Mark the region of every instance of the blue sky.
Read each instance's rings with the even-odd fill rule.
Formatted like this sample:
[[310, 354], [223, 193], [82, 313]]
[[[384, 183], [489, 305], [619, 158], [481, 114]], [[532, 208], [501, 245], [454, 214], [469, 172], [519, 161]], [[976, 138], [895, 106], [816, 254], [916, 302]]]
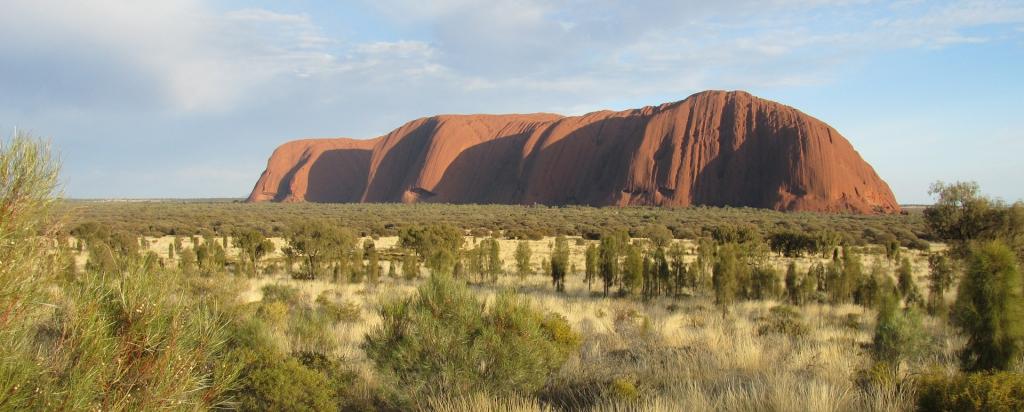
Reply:
[[829, 123], [846, 136], [892, 187], [900, 203], [928, 203], [927, 186], [935, 180], [976, 180], [988, 194], [1012, 201], [1024, 198], [1024, 80], [1024, 1], [932, 1], [810, 0], [728, 1], [504, 0], [228, 1], [166, 0], [158, 2], [114, 1], [6, 0], [0, 12], [0, 130], [5, 137], [18, 127], [50, 139], [63, 158], [66, 195], [93, 198], [240, 197], [247, 195], [275, 146], [288, 140], [305, 137], [375, 137], [417, 117], [442, 113], [550, 112], [580, 114], [599, 109], [622, 109], [679, 100], [704, 89], [740, 89], [799, 108]]

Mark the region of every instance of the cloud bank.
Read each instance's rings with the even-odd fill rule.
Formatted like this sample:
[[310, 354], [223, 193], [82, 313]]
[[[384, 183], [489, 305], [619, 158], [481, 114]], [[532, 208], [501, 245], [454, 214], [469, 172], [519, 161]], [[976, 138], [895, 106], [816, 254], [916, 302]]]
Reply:
[[[607, 107], [618, 108], [680, 99], [700, 89], [818, 88], [842, 82], [850, 67], [880, 54], [1021, 40], [1024, 5], [1011, 1], [883, 2], [850, 0], [696, 1], [530, 0], [444, 1], [382, 0], [345, 3], [313, 2], [298, 10], [294, 4], [271, 9], [246, 4], [175, 0], [157, 2], [10, 0], [0, 15], [0, 91], [0, 127], [30, 127], [54, 138], [69, 163], [69, 194], [83, 196], [231, 196], [249, 191], [241, 176], [256, 176], [269, 150], [287, 138], [344, 134], [369, 138], [414, 117], [444, 112], [550, 111], [574, 114]], [[351, 28], [337, 13], [372, 17], [376, 28]], [[153, 168], [171, 171], [164, 180], [155, 172]], [[114, 177], [135, 169], [134, 178]]]

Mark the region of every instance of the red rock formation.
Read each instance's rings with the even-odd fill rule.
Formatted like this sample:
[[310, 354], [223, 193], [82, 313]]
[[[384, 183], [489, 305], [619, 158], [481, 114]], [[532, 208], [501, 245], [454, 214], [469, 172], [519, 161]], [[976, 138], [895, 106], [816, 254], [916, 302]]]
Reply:
[[412, 121], [386, 135], [370, 140], [334, 139], [300, 140], [283, 144], [274, 153], [248, 200], [255, 201], [488, 203], [686, 206], [690, 205], [743, 206], [789, 210], [871, 213], [892, 213], [900, 209], [890, 189], [840, 134], [824, 123], [793, 108], [740, 92], [706, 91], [678, 102], [620, 112], [604, 111], [569, 118], [551, 114], [509, 115], [442, 115]]

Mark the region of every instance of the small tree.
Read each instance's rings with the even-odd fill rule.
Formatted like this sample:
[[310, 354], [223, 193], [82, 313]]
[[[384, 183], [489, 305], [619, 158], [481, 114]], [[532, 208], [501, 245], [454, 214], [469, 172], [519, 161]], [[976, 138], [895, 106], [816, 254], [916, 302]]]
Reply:
[[435, 224], [426, 227], [416, 226], [404, 228], [399, 234], [400, 245], [413, 250], [422, 258], [427, 268], [431, 270], [431, 274], [440, 273], [451, 274], [457, 254], [463, 242], [463, 234], [459, 229], [447, 224]]
[[622, 268], [622, 283], [620, 286], [620, 292], [624, 295], [634, 294], [642, 289], [644, 280], [643, 261], [642, 253], [639, 246], [635, 245], [628, 245], [626, 248], [626, 256]]
[[484, 260], [485, 253], [485, 247], [484, 242], [480, 242], [474, 247], [466, 251], [467, 270], [469, 274], [477, 276], [480, 282], [484, 281], [486, 272]]
[[348, 278], [348, 282], [355, 284], [361, 283], [365, 280], [367, 273], [367, 266], [364, 265], [364, 249], [360, 247], [355, 247], [351, 253], [351, 264], [346, 264], [344, 268], [336, 265], [334, 268], [334, 272], [335, 282], [338, 282], [347, 272]]
[[593, 281], [596, 279], [600, 269], [600, 255], [597, 245], [591, 244], [586, 248], [585, 255], [585, 281], [587, 284], [588, 292], [591, 290]]
[[882, 298], [886, 298], [890, 294], [898, 293], [897, 288], [891, 288], [887, 286], [892, 284], [891, 277], [888, 271], [888, 266], [884, 263], [882, 259], [876, 259], [872, 265], [868, 273], [862, 280], [855, 293], [854, 299], [856, 303], [869, 308], [881, 308]]
[[839, 259], [834, 259], [832, 263], [827, 269], [826, 282], [827, 290], [833, 303], [846, 303], [851, 301], [857, 286], [861, 284], [863, 276], [863, 268], [860, 257], [848, 247], [843, 249], [843, 256]]
[[781, 293], [779, 281], [779, 276], [776, 270], [767, 266], [758, 266], [753, 269], [751, 276], [752, 285], [751, 286], [751, 299], [768, 300], [778, 298]]
[[550, 273], [553, 285], [556, 291], [562, 293], [565, 291], [565, 280], [567, 272], [570, 252], [567, 239], [563, 236], [558, 236], [555, 240], [551, 255], [551, 261], [550, 265], [551, 269]]
[[197, 264], [202, 274], [209, 275], [214, 273], [223, 268], [226, 262], [226, 254], [221, 244], [211, 237], [205, 237], [203, 241], [195, 247], [195, 251], [197, 258]]
[[805, 304], [818, 300], [819, 282], [823, 278], [824, 268], [819, 262], [811, 265], [806, 274], [802, 278], [800, 284], [800, 295], [803, 302]]
[[724, 312], [735, 300], [740, 288], [738, 281], [743, 263], [741, 260], [738, 246], [733, 243], [729, 243], [719, 248], [713, 268], [712, 282], [715, 294], [716, 303], [722, 307]]
[[607, 297], [610, 289], [617, 279], [619, 274], [619, 264], [618, 260], [620, 247], [619, 242], [616, 236], [607, 235], [602, 237], [599, 248], [600, 266], [600, 273], [603, 284], [604, 296]]
[[654, 295], [659, 295], [665, 293], [669, 293], [669, 286], [672, 280], [670, 265], [667, 260], [665, 250], [663, 247], [659, 247], [655, 251], [652, 264], [652, 270], [655, 274], [656, 286], [654, 290]]
[[292, 276], [301, 279], [315, 279], [321, 272], [325, 262], [339, 259], [345, 257], [355, 246], [355, 236], [346, 229], [340, 228], [322, 223], [312, 222], [306, 222], [292, 229], [286, 238], [290, 248], [295, 255], [302, 258], [305, 268], [304, 272]]
[[273, 242], [263, 236], [261, 232], [254, 230], [246, 230], [242, 231], [236, 231], [233, 235], [233, 241], [234, 245], [244, 257], [246, 263], [249, 267], [253, 275], [258, 275], [258, 262], [265, 256], [273, 252], [275, 248]]
[[673, 234], [668, 228], [663, 225], [654, 224], [649, 226], [646, 231], [646, 235], [655, 248], [663, 248], [668, 246], [672, 242]]
[[457, 279], [461, 279], [467, 276], [465, 265], [463, 261], [464, 260], [461, 255], [457, 257], [456, 262], [453, 269], [453, 278]]
[[713, 268], [717, 258], [717, 246], [715, 242], [707, 238], [701, 238], [698, 242], [696, 258], [690, 268], [690, 274], [693, 279], [693, 287], [698, 290], [710, 290], [713, 286]]
[[532, 253], [528, 240], [519, 241], [515, 252], [516, 268], [518, 276], [523, 279], [532, 274], [532, 270], [530, 262], [531, 261]]
[[959, 288], [953, 314], [953, 323], [969, 338], [962, 354], [963, 366], [969, 370], [1008, 370], [1024, 350], [1024, 287], [1014, 252], [1004, 243], [998, 240], [972, 246], [969, 250], [967, 270]]
[[913, 270], [909, 259], [904, 256], [897, 271], [897, 287], [901, 297], [905, 299], [913, 295], [916, 288], [916, 285], [913, 278]]
[[644, 254], [642, 258], [642, 272], [643, 274], [642, 279], [642, 295], [644, 300], [648, 300], [654, 296], [656, 292], [656, 273], [652, 259], [648, 254]]
[[500, 259], [500, 247], [496, 239], [492, 238], [487, 238], [480, 241], [476, 249], [476, 256], [472, 256], [470, 260], [477, 259], [470, 266], [480, 265], [479, 272], [481, 279], [487, 279], [492, 282], [496, 282], [498, 278], [503, 272], [502, 262]]
[[890, 291], [881, 298], [881, 304], [878, 314], [872, 348], [872, 353], [876, 361], [886, 364], [894, 374], [898, 374], [900, 365], [903, 361], [916, 358], [923, 353], [927, 340], [922, 326], [920, 314], [912, 308], [905, 310], [899, 310], [899, 298]]
[[929, 255], [929, 286], [928, 307], [929, 313], [935, 315], [943, 313], [946, 311], [945, 293], [951, 288], [954, 280], [954, 272], [949, 258], [943, 253]]
[[895, 261], [900, 259], [900, 245], [897, 239], [894, 238], [887, 241], [885, 245], [886, 247], [886, 257], [891, 261]]
[[408, 253], [404, 255], [402, 262], [402, 271], [403, 277], [407, 280], [411, 280], [416, 279], [420, 277], [420, 270], [416, 255], [411, 253]]
[[187, 248], [180, 251], [179, 255], [178, 264], [179, 269], [184, 273], [191, 275], [196, 273], [197, 258], [196, 253], [191, 249]]
[[801, 280], [795, 262], [790, 262], [788, 266], [784, 281], [786, 293], [790, 303], [794, 305], [801, 305], [804, 303], [800, 292], [800, 282]]
[[379, 282], [380, 274], [379, 255], [372, 240], [367, 240], [364, 246], [364, 255], [367, 261], [366, 275], [368, 283], [375, 284]]
[[951, 251], [954, 256], [961, 257], [967, 254], [973, 241], [984, 241], [1000, 239], [1021, 256], [1024, 256], [1024, 203], [1018, 202], [1012, 205], [980, 195], [980, 186], [974, 182], [959, 182], [948, 184], [941, 182], [935, 182], [928, 193], [939, 196], [937, 202], [924, 210], [925, 221], [931, 232], [951, 245]]

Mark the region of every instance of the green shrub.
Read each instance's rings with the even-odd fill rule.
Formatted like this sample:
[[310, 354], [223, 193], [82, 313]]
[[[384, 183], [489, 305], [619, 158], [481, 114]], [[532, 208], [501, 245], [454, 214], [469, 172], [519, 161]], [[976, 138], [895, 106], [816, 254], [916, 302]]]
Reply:
[[782, 295], [782, 286], [780, 283], [780, 278], [778, 273], [775, 269], [765, 266], [758, 266], [753, 269], [751, 274], [750, 299], [767, 300], [776, 299]]
[[269, 284], [262, 287], [261, 289], [263, 296], [262, 301], [265, 302], [276, 302], [275, 301], [283, 303], [290, 307], [300, 304], [302, 300], [301, 292], [296, 288], [291, 286], [275, 284]]
[[970, 247], [968, 259], [968, 268], [959, 287], [957, 298], [952, 315], [954, 324], [968, 336], [968, 342], [962, 354], [963, 366], [969, 370], [988, 370], [992, 369], [1007, 370], [1024, 351], [1024, 285], [1015, 254], [1002, 241], [993, 241]]
[[330, 321], [334, 323], [343, 322], [350, 323], [354, 323], [360, 320], [361, 316], [361, 309], [359, 305], [351, 302], [337, 301], [327, 297], [326, 293], [318, 297], [316, 303], [319, 304], [318, 310]]
[[877, 361], [886, 363], [891, 366], [894, 372], [898, 371], [900, 363], [905, 360], [916, 358], [924, 352], [927, 339], [922, 327], [921, 315], [913, 308], [900, 310], [898, 297], [892, 294], [887, 294], [883, 299], [878, 315], [872, 346], [872, 354]]
[[617, 401], [631, 401], [636, 399], [641, 395], [633, 380], [625, 377], [620, 377], [612, 380], [608, 386], [608, 395]]
[[34, 396], [42, 404], [58, 409], [151, 410], [171, 408], [201, 409], [218, 406], [224, 400], [221, 396], [235, 377], [237, 366], [227, 360], [222, 346], [224, 339], [221, 316], [213, 306], [188, 294], [185, 287], [188, 282], [175, 272], [157, 270], [145, 265], [122, 263], [118, 266], [130, 268], [127, 272], [104, 274], [88, 273], [79, 281], [63, 286], [63, 297], [56, 303], [52, 318], [40, 324], [35, 340], [36, 349], [46, 362], [46, 371]]
[[810, 329], [804, 320], [802, 315], [799, 310], [791, 306], [785, 305], [778, 305], [770, 309], [767, 316], [759, 319], [759, 325], [757, 331], [758, 335], [775, 334], [779, 334], [795, 338], [803, 338], [809, 335]]
[[1024, 410], [1024, 374], [1009, 372], [986, 373], [982, 372], [947, 376], [939, 374], [923, 375], [918, 381], [918, 411], [968, 411], [1007, 412]]
[[413, 297], [387, 303], [381, 309], [382, 325], [367, 335], [363, 348], [382, 373], [396, 380], [407, 396], [414, 398], [451, 393], [467, 394], [482, 392], [495, 396], [532, 394], [539, 390], [564, 361], [579, 345], [580, 337], [559, 317], [537, 311], [523, 298], [507, 293], [499, 295], [489, 307], [478, 300], [466, 286], [446, 276], [432, 276]]
[[862, 324], [860, 315], [855, 313], [850, 313], [843, 317], [841, 325], [848, 329], [855, 330], [859, 330]]
[[290, 356], [283, 355], [265, 350], [243, 350], [236, 354], [236, 361], [245, 365], [235, 389], [232, 394], [237, 400], [238, 409], [245, 411], [324, 411], [337, 410], [336, 390], [324, 374], [305, 366], [300, 360]]

